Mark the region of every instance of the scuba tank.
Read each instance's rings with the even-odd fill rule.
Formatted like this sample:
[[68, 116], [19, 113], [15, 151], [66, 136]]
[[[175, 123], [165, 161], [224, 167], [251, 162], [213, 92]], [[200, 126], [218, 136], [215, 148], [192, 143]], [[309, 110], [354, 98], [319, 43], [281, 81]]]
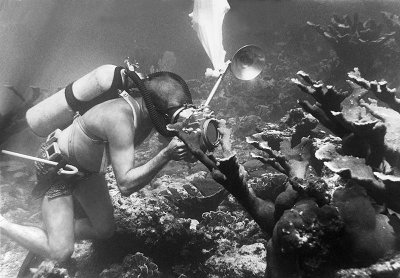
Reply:
[[[35, 134], [41, 137], [45, 137], [58, 128], [63, 129], [69, 126], [72, 122], [76, 112], [83, 114], [92, 107], [104, 101], [119, 97], [118, 93], [118, 89], [122, 89], [121, 71], [124, 67], [116, 67], [114, 73], [113, 80], [105, 80], [105, 82], [112, 83], [111, 88], [105, 92], [99, 89], [99, 83], [96, 71], [105, 69], [102, 67], [115, 67], [111, 65], [106, 65], [92, 71], [69, 85], [65, 88], [45, 99], [29, 109], [26, 114], [27, 123]], [[74, 88], [72, 91], [72, 84]]]
[[58, 92], [47, 98], [42, 101], [29, 109], [26, 114], [26, 119], [28, 124], [33, 132], [37, 135], [41, 137], [46, 137], [53, 131], [58, 128], [63, 129], [67, 127], [71, 123], [75, 113], [68, 105], [65, 99], [65, 89], [63, 89]]

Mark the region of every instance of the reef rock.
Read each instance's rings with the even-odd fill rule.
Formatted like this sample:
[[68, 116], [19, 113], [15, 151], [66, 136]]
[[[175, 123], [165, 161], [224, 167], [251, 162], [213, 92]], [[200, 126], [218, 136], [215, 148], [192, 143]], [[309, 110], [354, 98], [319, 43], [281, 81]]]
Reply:
[[352, 17], [348, 15], [340, 16], [334, 15], [331, 20], [331, 24], [325, 27], [311, 22], [306, 23], [326, 39], [336, 53], [342, 63], [346, 65], [347, 69], [357, 66], [365, 72], [370, 71], [379, 56], [378, 55], [382, 50], [384, 44], [396, 33], [383, 33], [383, 25], [376, 22], [375, 20], [369, 19], [363, 22], [359, 18], [358, 14], [356, 13]]
[[[367, 266], [390, 254], [399, 250], [399, 219], [390, 209], [397, 211], [398, 206], [394, 200], [399, 199], [400, 177], [396, 176], [396, 164], [392, 158], [398, 153], [396, 145], [398, 135], [396, 119], [398, 113], [391, 108], [381, 106], [381, 102], [385, 102], [382, 96], [378, 101], [371, 98], [375, 95], [385, 91], [385, 84], [372, 85], [361, 87], [351, 82], [353, 91], [343, 91], [313, 80], [304, 72], [298, 73], [306, 84], [294, 79], [294, 83], [303, 91], [315, 98], [315, 104], [305, 101], [299, 102], [303, 109], [309, 113], [336, 136], [329, 136], [325, 133], [316, 131], [318, 125], [312, 120], [303, 121], [298, 119], [308, 119], [302, 111], [294, 111], [277, 126], [267, 126], [245, 140], [259, 151], [251, 156], [270, 166], [287, 177], [276, 181], [282, 183], [268, 188], [272, 191], [262, 194], [259, 190], [268, 185], [266, 181], [271, 175], [250, 178], [234, 155], [215, 160], [219, 163], [213, 168], [213, 178], [220, 183], [231, 193], [266, 233], [272, 236], [267, 245], [267, 277], [331, 277], [338, 269], [359, 266]], [[394, 92], [387, 90], [386, 99], [397, 101], [394, 97]]]
[[132, 255], [127, 255], [123, 260], [122, 264], [114, 264], [108, 269], [103, 270], [98, 277], [103, 278], [133, 277], [138, 278], [157, 278], [161, 277], [161, 273], [158, 270], [158, 266], [152, 262], [149, 258], [145, 257], [142, 253], [137, 252], [136, 254]]
[[325, 271], [331, 267], [332, 262], [337, 254], [336, 249], [340, 242], [343, 235], [344, 225], [336, 209], [332, 206], [324, 206], [320, 208], [312, 199], [303, 199], [295, 204], [292, 209], [286, 210], [275, 226], [273, 235], [268, 256], [268, 272], [271, 277], [294, 277], [290, 275], [302, 274], [305, 277], [319, 277], [323, 276]]
[[32, 278], [70, 278], [70, 277], [67, 270], [63, 268], [59, 268], [54, 262], [50, 261], [45, 261], [41, 263], [37, 269], [31, 269], [33, 275]]
[[374, 201], [367, 194], [364, 188], [358, 185], [351, 185], [344, 188], [337, 189], [334, 194], [332, 204], [337, 208], [342, 220], [345, 225], [346, 233], [342, 243], [346, 246], [351, 246], [343, 255], [347, 257], [347, 262], [351, 262], [355, 265], [359, 265], [366, 266], [377, 261], [377, 260], [394, 251], [398, 248], [398, 240], [397, 236], [400, 220], [394, 216], [382, 214], [376, 210]]
[[377, 263], [365, 268], [357, 268], [343, 269], [335, 273], [335, 278], [351, 278], [355, 277], [364, 278], [395, 278], [399, 277], [400, 273], [400, 254], [390, 256], [390, 257]]
[[397, 43], [400, 44], [400, 20], [398, 15], [388, 12], [382, 12], [384, 18], [387, 25], [392, 32], [395, 32], [394, 38], [395, 37]]
[[[239, 248], [231, 249], [225, 252], [214, 255], [205, 262], [205, 266], [209, 269], [208, 276], [210, 278], [224, 277], [239, 278], [245, 277], [254, 278], [259, 278], [264, 277], [266, 266], [266, 252], [264, 244], [260, 243], [256, 243], [251, 245], [244, 245]], [[228, 240], [225, 244], [231, 244]]]

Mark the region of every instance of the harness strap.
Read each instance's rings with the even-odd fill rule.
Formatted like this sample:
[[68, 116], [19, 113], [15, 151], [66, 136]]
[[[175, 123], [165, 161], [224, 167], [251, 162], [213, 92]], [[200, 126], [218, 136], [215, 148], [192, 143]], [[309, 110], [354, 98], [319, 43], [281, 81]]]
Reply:
[[77, 117], [76, 117], [73, 122], [73, 125], [70, 132], [68, 140], [68, 149], [69, 161], [74, 165], [79, 165], [77, 159], [75, 155], [74, 149], [74, 145], [75, 131], [77, 127], [78, 123], [77, 122]]
[[87, 128], [84, 127], [84, 123], [80, 115], [77, 112], [77, 115], [75, 116], [69, 136], [68, 141], [68, 151], [69, 161], [74, 165], [79, 165], [79, 161], [78, 163], [76, 156], [74, 149], [75, 139], [75, 134], [77, 129], [79, 128], [94, 144], [98, 144], [103, 143], [104, 147], [101, 164], [99, 170], [100, 173], [105, 173], [109, 164], [108, 155], [108, 146], [107, 141], [100, 140], [91, 138], [87, 132]]
[[135, 109], [131, 100], [135, 101], [138, 107], [140, 107], [138, 102], [133, 98], [132, 99], [126, 91], [121, 91], [119, 95], [130, 105], [132, 111], [134, 123], [134, 126], [137, 127], [138, 125], [138, 117]]
[[108, 144], [106, 144], [103, 151], [102, 159], [99, 171], [101, 173], [105, 173], [109, 164], [108, 153]]

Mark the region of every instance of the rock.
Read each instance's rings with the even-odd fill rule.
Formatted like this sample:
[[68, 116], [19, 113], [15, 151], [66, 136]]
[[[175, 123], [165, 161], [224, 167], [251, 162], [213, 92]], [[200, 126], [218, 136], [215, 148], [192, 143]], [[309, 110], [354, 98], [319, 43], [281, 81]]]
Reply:
[[145, 256], [141, 253], [137, 252], [136, 254], [132, 255], [127, 255], [124, 259], [121, 265], [117, 264], [113, 264], [110, 268], [102, 271], [99, 276], [101, 278], [107, 278], [130, 277], [157, 278], [162, 276], [158, 270], [158, 266], [152, 262], [152, 260]]
[[33, 277], [31, 278], [70, 278], [70, 277], [67, 270], [63, 268], [59, 268], [55, 262], [51, 261], [45, 261], [41, 263], [37, 269], [32, 269]]
[[397, 254], [390, 257], [377, 263], [365, 268], [356, 268], [344, 269], [340, 270], [335, 273], [335, 278], [351, 278], [355, 277], [364, 278], [395, 278], [399, 277], [400, 273], [400, 254]]
[[235, 248], [222, 254], [215, 255], [208, 259], [205, 264], [210, 270], [208, 277], [221, 277], [240, 278], [244, 277], [255, 278], [259, 278], [264, 277], [266, 266], [266, 253], [265, 246], [261, 243], [257, 243], [250, 245], [244, 245], [239, 248]]

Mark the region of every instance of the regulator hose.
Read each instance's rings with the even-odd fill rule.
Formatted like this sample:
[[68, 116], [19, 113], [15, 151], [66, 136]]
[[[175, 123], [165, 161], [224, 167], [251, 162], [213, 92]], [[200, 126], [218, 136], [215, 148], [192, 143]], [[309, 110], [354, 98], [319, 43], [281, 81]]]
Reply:
[[173, 131], [167, 130], [166, 126], [167, 124], [164, 119], [157, 111], [155, 106], [152, 101], [150, 93], [145, 86], [144, 83], [136, 73], [136, 72], [126, 69], [126, 73], [132, 80], [135, 84], [139, 90], [142, 96], [149, 114], [151, 120], [157, 131], [162, 135], [166, 137], [172, 137], [177, 135], [177, 131]]

